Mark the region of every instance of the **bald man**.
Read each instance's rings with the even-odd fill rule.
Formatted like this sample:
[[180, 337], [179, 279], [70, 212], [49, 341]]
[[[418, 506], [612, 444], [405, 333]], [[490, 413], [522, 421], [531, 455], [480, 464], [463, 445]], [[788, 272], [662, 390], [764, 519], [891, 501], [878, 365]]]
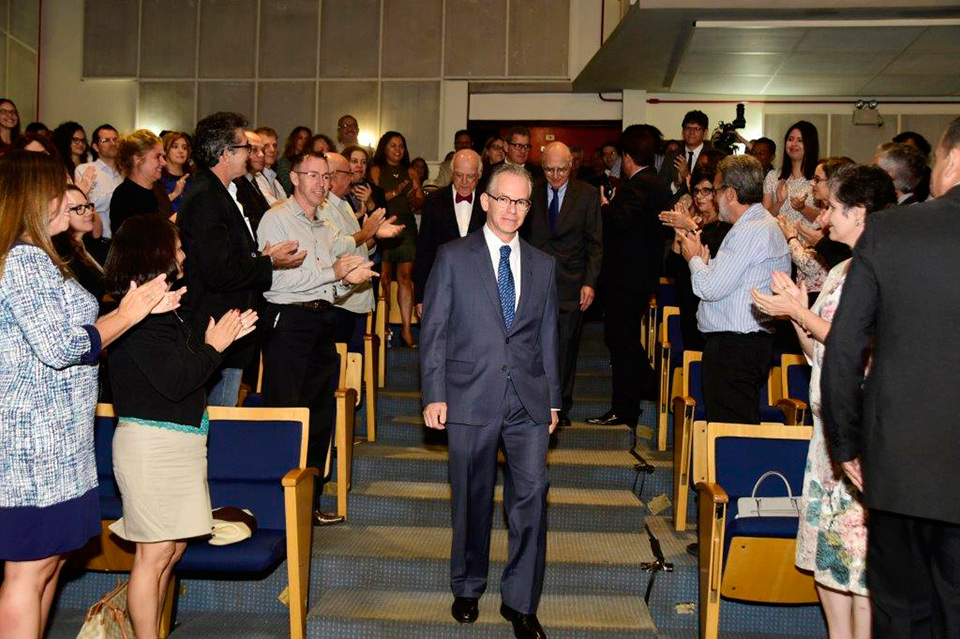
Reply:
[[574, 380], [584, 312], [593, 302], [602, 259], [602, 229], [599, 192], [588, 184], [571, 178], [573, 159], [571, 149], [561, 142], [552, 142], [544, 150], [540, 158], [545, 178], [535, 185], [532, 195], [533, 203], [522, 233], [533, 246], [554, 257], [557, 263], [556, 273], [560, 305], [559, 322], [560, 359], [563, 403], [560, 426], [570, 425], [569, 414], [572, 407]]
[[422, 305], [425, 288], [439, 246], [454, 239], [460, 238], [479, 229], [485, 224], [486, 215], [479, 203], [477, 187], [482, 171], [482, 163], [479, 154], [470, 149], [463, 149], [456, 152], [451, 162], [453, 180], [451, 184], [428, 195], [424, 205], [420, 228], [414, 277], [416, 302], [418, 313], [422, 313]]

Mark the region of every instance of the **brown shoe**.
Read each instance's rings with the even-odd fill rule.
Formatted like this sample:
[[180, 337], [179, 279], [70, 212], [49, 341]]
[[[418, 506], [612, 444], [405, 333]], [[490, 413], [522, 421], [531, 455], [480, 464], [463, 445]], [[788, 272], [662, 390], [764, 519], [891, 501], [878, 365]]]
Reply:
[[314, 526], [327, 526], [339, 524], [345, 522], [345, 517], [332, 513], [326, 513], [316, 508], [313, 512], [313, 522]]

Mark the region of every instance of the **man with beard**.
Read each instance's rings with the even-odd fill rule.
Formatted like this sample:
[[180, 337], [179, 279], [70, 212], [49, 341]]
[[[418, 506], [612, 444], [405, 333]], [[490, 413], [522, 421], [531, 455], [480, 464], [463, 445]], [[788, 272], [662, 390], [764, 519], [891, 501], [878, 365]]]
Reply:
[[699, 331], [705, 336], [702, 380], [707, 419], [714, 422], [760, 423], [760, 391], [769, 370], [773, 345], [770, 319], [754, 310], [751, 293], [754, 287], [765, 293], [770, 291], [772, 271], [789, 272], [791, 261], [788, 247], [775, 219], [762, 207], [764, 174], [760, 162], [751, 156], [739, 155], [726, 158], [719, 163], [714, 185], [720, 220], [734, 224], [721, 244], [716, 256], [711, 259], [708, 247], [702, 244], [698, 232], [684, 232], [681, 237], [682, 254], [689, 264], [693, 292], [701, 301], [697, 315]]

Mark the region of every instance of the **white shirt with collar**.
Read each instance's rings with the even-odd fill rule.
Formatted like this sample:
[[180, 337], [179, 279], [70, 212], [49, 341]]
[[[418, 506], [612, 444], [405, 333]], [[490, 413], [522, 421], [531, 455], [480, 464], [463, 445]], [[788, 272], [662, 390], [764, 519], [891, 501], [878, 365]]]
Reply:
[[521, 288], [521, 275], [520, 246], [519, 235], [515, 233], [510, 242], [506, 244], [499, 239], [489, 227], [486, 223], [483, 227], [483, 233], [492, 263], [495, 277], [499, 283], [500, 250], [502, 246], [507, 245], [511, 248], [509, 259], [510, 269], [513, 276], [515, 293], [515, 310], [518, 308]]
[[[682, 150], [682, 157], [685, 163], [688, 163], [691, 168], [692, 173], [692, 167], [695, 167], [701, 153], [704, 148], [704, 144], [701, 142], [696, 148], [690, 149], [684, 146]], [[671, 191], [673, 194], [677, 194], [678, 188], [675, 183], [671, 183]], [[689, 155], [691, 151], [693, 154], [692, 162], [688, 162], [690, 155]]]
[[468, 233], [470, 221], [472, 217], [474, 200], [478, 195], [475, 189], [472, 193], [470, 202], [466, 201], [457, 202], [458, 193], [454, 187], [453, 194], [454, 209], [460, 237], [465, 237]]
[[237, 194], [237, 185], [232, 181], [230, 181], [227, 186], [228, 192], [237, 206], [246, 225], [250, 233], [252, 239], [256, 242], [257, 237], [247, 216], [242, 205], [238, 199]]
[[257, 173], [255, 178], [260, 191], [268, 203], [272, 208], [276, 202], [285, 200], [287, 196], [282, 186], [276, 178], [276, 171], [266, 166], [262, 171]]
[[[557, 189], [558, 197], [559, 199], [558, 208], [562, 208], [569, 181], [568, 181]], [[547, 198], [548, 210], [552, 202], [553, 196], [553, 187], [548, 183], [546, 184], [547, 192]]]

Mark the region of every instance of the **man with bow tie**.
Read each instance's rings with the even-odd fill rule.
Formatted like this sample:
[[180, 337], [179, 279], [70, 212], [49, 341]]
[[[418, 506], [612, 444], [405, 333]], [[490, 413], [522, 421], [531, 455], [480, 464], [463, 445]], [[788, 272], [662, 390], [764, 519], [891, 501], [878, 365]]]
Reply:
[[452, 240], [463, 237], [479, 229], [484, 225], [486, 217], [479, 201], [479, 193], [476, 192], [482, 169], [481, 158], [474, 150], [462, 149], [455, 154], [452, 160], [453, 183], [428, 195], [425, 202], [421, 220], [414, 277], [416, 303], [418, 314], [422, 316], [425, 287], [439, 246]]

